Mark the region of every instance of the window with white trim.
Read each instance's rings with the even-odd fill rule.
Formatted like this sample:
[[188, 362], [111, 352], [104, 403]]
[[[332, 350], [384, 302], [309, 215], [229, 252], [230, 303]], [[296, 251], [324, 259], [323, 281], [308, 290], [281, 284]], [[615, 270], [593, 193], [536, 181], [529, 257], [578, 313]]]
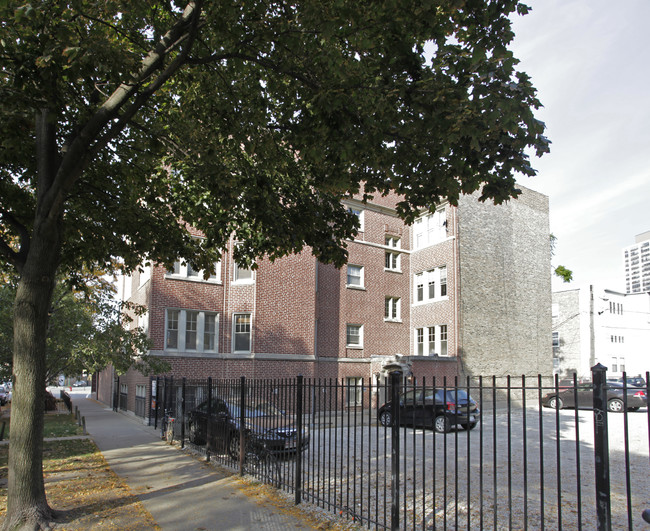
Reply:
[[346, 346], [352, 348], [363, 348], [363, 326], [356, 324], [348, 324], [346, 327]]
[[611, 370], [613, 372], [618, 372], [618, 362], [617, 357], [612, 357]]
[[233, 352], [251, 352], [251, 314], [247, 313], [233, 314]]
[[[392, 271], [401, 271], [400, 257], [400, 253], [395, 251], [391, 251], [387, 250], [385, 253], [385, 270]], [[392, 236], [386, 236], [385, 240], [386, 246], [395, 249], [400, 249], [400, 239], [396, 237]]]
[[428, 302], [443, 299], [447, 297], [447, 271], [446, 266], [442, 266], [430, 270], [415, 274], [414, 289], [415, 287], [414, 299], [416, 303]]
[[346, 283], [347, 287], [364, 288], [364, 270], [363, 266], [353, 265], [347, 265], [347, 278]]
[[165, 349], [170, 350], [201, 352], [216, 352], [217, 346], [218, 313], [190, 310], [166, 309]]
[[400, 302], [400, 298], [396, 297], [385, 297], [385, 310], [384, 321], [400, 321], [400, 308], [401, 304]]
[[363, 377], [347, 377], [347, 406], [349, 407], [362, 406]]
[[440, 242], [445, 240], [447, 236], [446, 210], [442, 209], [433, 213], [427, 214], [417, 219], [414, 224], [413, 231], [413, 249], [417, 250]]
[[[187, 263], [177, 259], [174, 263], [171, 269], [167, 270], [166, 277], [170, 278], [189, 279], [199, 281], [204, 281], [204, 274], [203, 270], [196, 270]], [[211, 271], [208, 281], [216, 282], [220, 282], [221, 278], [221, 262], [216, 262], [213, 269]]]
[[353, 214], [357, 217], [358, 221], [358, 231], [360, 232], [364, 232], [364, 210], [357, 208], [349, 207], [347, 211]]
[[234, 282], [241, 283], [254, 283], [253, 270], [249, 267], [240, 265], [236, 262], [234, 262], [234, 272], [233, 276]]
[[430, 356], [434, 355], [443, 356], [448, 356], [448, 330], [447, 325], [437, 325], [429, 327], [415, 328], [415, 355], [422, 356]]

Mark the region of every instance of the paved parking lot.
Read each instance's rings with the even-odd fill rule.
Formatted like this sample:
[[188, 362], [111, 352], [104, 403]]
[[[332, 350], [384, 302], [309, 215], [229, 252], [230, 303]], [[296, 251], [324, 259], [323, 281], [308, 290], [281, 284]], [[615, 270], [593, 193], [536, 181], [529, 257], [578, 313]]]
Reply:
[[[579, 520], [586, 529], [596, 528], [593, 412], [568, 410], [543, 410], [513, 408], [509, 416], [506, 410], [483, 411], [482, 424], [471, 432], [459, 431], [444, 435], [421, 429], [401, 428], [401, 475], [400, 496], [405, 528], [413, 524], [439, 528], [473, 527], [508, 528], [540, 528], [543, 522], [547, 528], [576, 528]], [[376, 426], [330, 428], [314, 429], [308, 458], [306, 487], [320, 490], [326, 500], [346, 506], [358, 499], [356, 510], [367, 510], [390, 516], [391, 461], [390, 432]], [[648, 527], [641, 519], [641, 512], [650, 505], [648, 412], [644, 409], [628, 415], [608, 413], [612, 529], [629, 529], [628, 502], [631, 509], [633, 527], [641, 529]]]

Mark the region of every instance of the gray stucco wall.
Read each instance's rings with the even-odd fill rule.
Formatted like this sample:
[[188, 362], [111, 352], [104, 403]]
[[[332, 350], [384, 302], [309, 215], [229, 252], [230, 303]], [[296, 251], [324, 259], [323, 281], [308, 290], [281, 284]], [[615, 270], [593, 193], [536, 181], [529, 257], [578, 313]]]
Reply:
[[458, 207], [458, 234], [460, 282], [459, 334], [460, 354], [465, 372], [469, 375], [551, 375], [553, 371], [551, 321], [551, 274], [549, 214], [548, 196], [520, 187], [523, 193], [515, 200], [497, 206], [490, 202], [482, 203], [477, 200], [478, 194], [461, 197]]
[[559, 366], [556, 370], [561, 377], [571, 377], [574, 372], [583, 377], [585, 372], [583, 366], [589, 364], [581, 362], [582, 340], [589, 342], [589, 337], [581, 338], [580, 290], [572, 289], [553, 293], [553, 302], [558, 305], [558, 315], [553, 320], [553, 332], [559, 332], [559, 347], [558, 358]]

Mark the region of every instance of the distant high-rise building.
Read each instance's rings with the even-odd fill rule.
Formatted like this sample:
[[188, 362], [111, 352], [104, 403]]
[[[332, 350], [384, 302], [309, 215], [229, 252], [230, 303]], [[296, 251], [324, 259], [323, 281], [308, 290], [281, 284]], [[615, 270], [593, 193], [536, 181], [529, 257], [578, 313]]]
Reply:
[[650, 230], [636, 236], [634, 245], [629, 246], [624, 249], [624, 258], [626, 282], [626, 294], [637, 293], [650, 292]]

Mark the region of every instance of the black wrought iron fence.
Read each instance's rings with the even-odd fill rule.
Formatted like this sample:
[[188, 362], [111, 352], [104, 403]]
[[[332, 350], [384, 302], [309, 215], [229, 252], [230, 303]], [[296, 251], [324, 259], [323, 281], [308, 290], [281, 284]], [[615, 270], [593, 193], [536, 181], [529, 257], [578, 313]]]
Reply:
[[596, 366], [590, 382], [520, 377], [410, 381], [395, 373], [387, 383], [307, 379], [265, 380], [156, 380], [157, 397], [151, 416], [155, 425], [166, 408], [177, 417], [175, 437], [222, 464], [253, 475], [293, 494], [297, 503], [309, 502], [369, 528], [382, 529], [596, 529], [644, 529], [642, 514], [650, 502], [650, 485], [647, 480], [650, 455], [650, 413], [647, 408], [648, 374], [645, 389], [607, 381], [604, 367]]

